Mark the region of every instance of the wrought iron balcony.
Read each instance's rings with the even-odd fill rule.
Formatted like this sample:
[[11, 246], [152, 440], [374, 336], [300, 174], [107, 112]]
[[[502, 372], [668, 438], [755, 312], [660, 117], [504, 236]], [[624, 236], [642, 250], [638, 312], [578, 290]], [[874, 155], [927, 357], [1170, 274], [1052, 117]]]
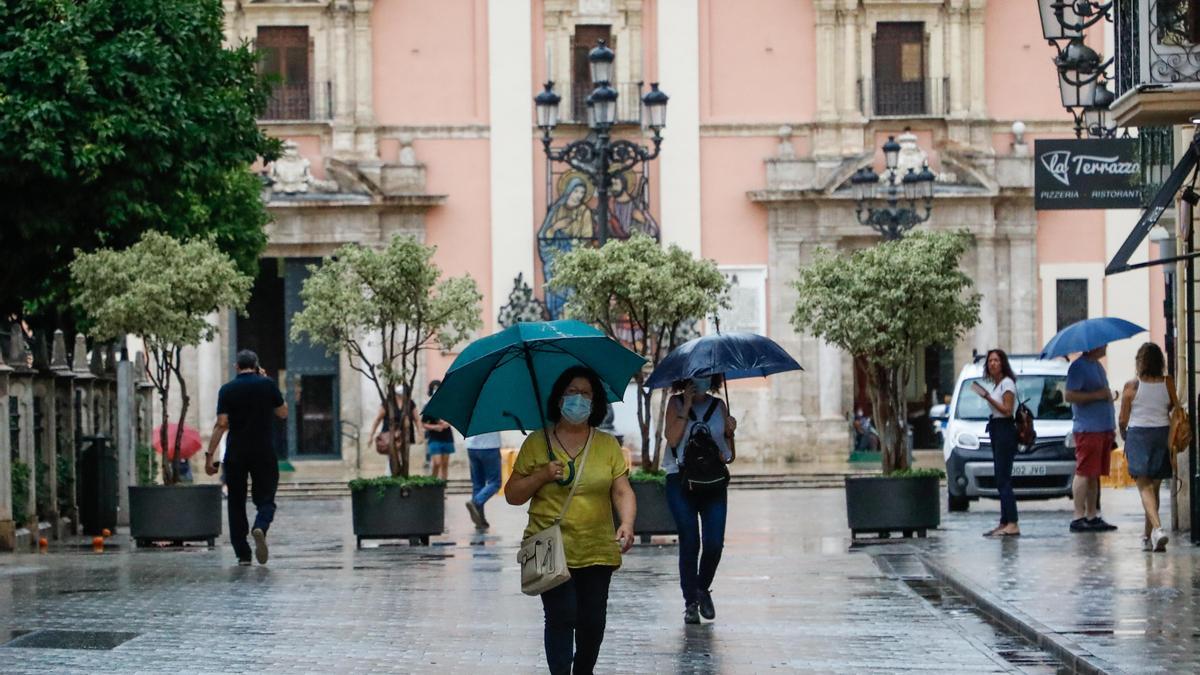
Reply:
[[1117, 99], [1111, 108], [1115, 120], [1119, 126], [1135, 126], [1185, 124], [1200, 108], [1200, 29], [1200, 24], [1194, 20], [1200, 6], [1198, 0], [1114, 0], [1113, 13], [1115, 45], [1115, 92]]
[[1148, 206], [1171, 172], [1175, 161], [1173, 142], [1173, 128], [1164, 126], [1148, 126], [1138, 128], [1138, 149], [1142, 188], [1142, 205]]
[[884, 117], [942, 117], [949, 114], [949, 78], [927, 78], [907, 82], [864, 79], [858, 81], [859, 106], [864, 115], [871, 118]]
[[[643, 93], [643, 82], [627, 82], [609, 85], [618, 92], [616, 116], [615, 124], [641, 124], [641, 97]], [[559, 123], [574, 124], [588, 124], [586, 100], [596, 86], [587, 82], [572, 82], [571, 95], [565, 98], [560, 105]]]
[[328, 81], [314, 84], [304, 83], [277, 83], [272, 85], [272, 92], [265, 109], [259, 117], [260, 121], [320, 121], [333, 119], [333, 107], [332, 83]]

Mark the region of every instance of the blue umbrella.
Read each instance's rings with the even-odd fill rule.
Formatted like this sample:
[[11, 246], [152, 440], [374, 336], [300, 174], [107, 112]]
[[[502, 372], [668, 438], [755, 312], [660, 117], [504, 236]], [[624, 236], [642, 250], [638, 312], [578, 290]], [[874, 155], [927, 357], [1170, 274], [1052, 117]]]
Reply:
[[1068, 326], [1060, 331], [1047, 342], [1041, 353], [1041, 358], [1052, 358], [1080, 352], [1090, 351], [1114, 341], [1124, 339], [1147, 330], [1131, 322], [1119, 318], [1109, 317], [1099, 317], [1079, 321]]
[[733, 332], [708, 335], [693, 339], [678, 347], [665, 357], [647, 380], [646, 385], [651, 388], [661, 388], [670, 386], [672, 382], [699, 376], [722, 374], [726, 380], [766, 376], [783, 372], [802, 370], [801, 366], [781, 347], [771, 339], [757, 334]]
[[545, 425], [545, 413], [553, 403], [547, 399], [554, 382], [570, 366], [585, 365], [597, 373], [604, 384], [608, 401], [620, 401], [631, 378], [646, 361], [588, 324], [568, 320], [563, 321], [519, 323], [490, 336], [474, 341], [461, 352], [443, 378], [441, 386], [424, 409], [424, 414], [446, 421], [466, 436], [512, 429], [537, 429]]

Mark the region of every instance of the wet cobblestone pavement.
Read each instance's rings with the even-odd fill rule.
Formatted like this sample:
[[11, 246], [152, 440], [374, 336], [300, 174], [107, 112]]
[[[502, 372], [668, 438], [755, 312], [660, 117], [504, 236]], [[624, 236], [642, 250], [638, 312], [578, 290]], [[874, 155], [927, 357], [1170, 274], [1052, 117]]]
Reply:
[[[1120, 527], [1116, 532], [1076, 534], [1069, 533], [1070, 506], [1067, 500], [1018, 503], [1022, 537], [986, 541], [979, 534], [994, 526], [998, 518], [998, 502], [973, 502], [970, 513], [943, 515], [942, 530], [933, 538], [916, 544], [975, 586], [980, 587], [1125, 673], [1196, 673], [1200, 671], [1200, 550], [1190, 544], [1186, 533], [1174, 533], [1165, 553], [1141, 552], [1142, 509], [1135, 489], [1103, 490], [1102, 501], [1105, 519]], [[1164, 487], [1161, 515], [1169, 521], [1167, 494]]]
[[[48, 555], [0, 555], [0, 634], [0, 671], [7, 673], [212, 672], [330, 673], [403, 672], [543, 673], [540, 602], [519, 593], [515, 552], [524, 522], [524, 511], [494, 500], [488, 509], [494, 535], [473, 536], [461, 498], [447, 502], [448, 533], [429, 547], [374, 544], [357, 552], [350, 531], [349, 499], [283, 501], [272, 534], [272, 557], [268, 567], [237, 567], [229, 547], [130, 551], [127, 540], [103, 554], [59, 545]], [[674, 545], [638, 545], [612, 581], [608, 630], [597, 671], [610, 673], [897, 672], [1057, 672], [1053, 661], [1021, 640], [999, 631], [925, 573], [914, 555], [888, 546], [849, 550], [841, 490], [733, 491], [725, 556], [714, 589], [718, 621], [694, 627], [682, 624]], [[966, 561], [1007, 560], [999, 542], [982, 542], [975, 531], [983, 513], [952, 520], [948, 541], [926, 543], [934, 553], [950, 552]], [[1027, 549], [1039, 548], [1069, 564], [1060, 542], [1034, 537], [1020, 543]], [[66, 639], [111, 649], [58, 648]], [[1119, 595], [1123, 603], [1146, 605], [1147, 596]], [[96, 632], [54, 634], [47, 629]]]

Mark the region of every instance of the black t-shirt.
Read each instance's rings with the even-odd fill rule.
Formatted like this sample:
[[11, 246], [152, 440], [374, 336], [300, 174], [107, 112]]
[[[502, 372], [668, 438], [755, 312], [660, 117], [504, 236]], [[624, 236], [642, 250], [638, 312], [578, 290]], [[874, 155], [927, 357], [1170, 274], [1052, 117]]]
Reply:
[[275, 418], [274, 410], [285, 402], [275, 382], [268, 378], [254, 373], [239, 373], [235, 379], [222, 386], [218, 393], [217, 414], [227, 415], [229, 425], [225, 455], [250, 456], [260, 453], [273, 453], [273, 426]]
[[[426, 430], [425, 435], [426, 439], [430, 441], [453, 442], [454, 438], [452, 429], [448, 427], [444, 431]], [[437, 424], [443, 420], [427, 415], [422, 415], [422, 422], [428, 424]]]

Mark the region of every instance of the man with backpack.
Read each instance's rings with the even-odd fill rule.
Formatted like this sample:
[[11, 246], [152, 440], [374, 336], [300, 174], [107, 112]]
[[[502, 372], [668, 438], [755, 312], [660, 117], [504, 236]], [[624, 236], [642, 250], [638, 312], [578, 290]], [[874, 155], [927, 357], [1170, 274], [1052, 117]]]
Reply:
[[663, 455], [662, 468], [667, 472], [666, 491], [669, 506], [678, 529], [680, 583], [685, 605], [684, 623], [699, 624], [701, 617], [710, 621], [716, 617], [711, 588], [723, 549], [727, 509], [728, 465], [735, 457], [733, 442], [736, 423], [723, 400], [714, 396], [724, 380], [720, 374], [676, 382], [667, 408], [666, 433], [669, 450]]

